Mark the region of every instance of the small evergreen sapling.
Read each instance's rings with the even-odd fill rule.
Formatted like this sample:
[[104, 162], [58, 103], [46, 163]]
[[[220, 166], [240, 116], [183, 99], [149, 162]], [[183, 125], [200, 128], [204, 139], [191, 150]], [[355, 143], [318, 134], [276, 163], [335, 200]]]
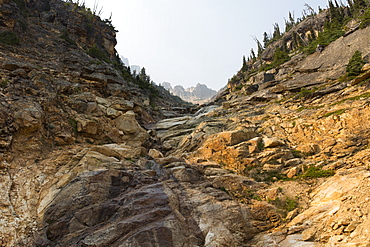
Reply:
[[362, 58], [362, 54], [360, 51], [356, 50], [356, 51], [350, 59], [346, 69], [348, 76], [356, 76], [360, 74], [363, 66], [365, 63], [365, 62]]

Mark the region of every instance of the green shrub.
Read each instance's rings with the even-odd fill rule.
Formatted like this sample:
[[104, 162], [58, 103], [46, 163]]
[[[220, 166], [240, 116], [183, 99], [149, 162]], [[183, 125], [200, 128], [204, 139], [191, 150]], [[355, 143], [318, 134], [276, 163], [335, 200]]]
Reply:
[[356, 50], [355, 52], [349, 61], [349, 62], [346, 69], [348, 77], [349, 76], [356, 76], [360, 74], [363, 66], [365, 63], [365, 62], [362, 58], [362, 54], [360, 51]]
[[280, 198], [278, 197], [274, 200], [268, 200], [268, 202], [275, 206], [278, 210], [276, 211], [279, 213], [284, 217], [286, 217], [288, 212], [289, 212], [297, 208], [298, 208], [298, 197], [294, 198], [291, 198], [286, 196], [285, 198]]
[[298, 207], [298, 203], [297, 200], [293, 199], [287, 197], [285, 201], [285, 209], [289, 212], [293, 210]]
[[61, 36], [59, 37], [63, 39], [68, 43], [72, 45], [76, 46], [77, 44], [74, 40], [69, 37], [69, 34], [68, 30], [64, 29], [62, 32]]
[[363, 15], [361, 17], [361, 21], [360, 28], [364, 28], [368, 26], [370, 26], [370, 8], [368, 9], [367, 9]]
[[290, 197], [286, 197], [282, 199], [281, 198], [277, 198], [274, 200], [269, 200], [269, 204], [270, 203], [274, 205], [278, 208], [283, 210], [287, 212], [291, 211], [298, 207], [298, 203], [296, 199], [288, 198]]
[[233, 91], [236, 92], [236, 91], [240, 91], [243, 87], [243, 85], [241, 84], [237, 86], [236, 86]]
[[94, 46], [90, 48], [87, 52], [87, 54], [91, 56], [91, 57], [98, 58], [98, 59], [106, 62], [109, 63], [110, 61], [105, 52], [100, 49], [95, 45]]
[[85, 20], [84, 27], [88, 35], [93, 35], [94, 33], [94, 27], [91, 21], [87, 20]]
[[308, 89], [304, 87], [303, 86], [300, 90], [300, 92], [298, 92], [296, 98], [301, 99], [301, 98], [305, 98], [311, 94], [317, 91], [318, 90], [320, 89], [316, 87], [311, 88], [313, 89]]
[[5, 31], [0, 33], [0, 43], [10, 45], [18, 45], [20, 43], [20, 39], [19, 38], [14, 32], [10, 31]]
[[229, 194], [228, 190], [224, 187], [220, 187], [219, 189], [227, 193], [228, 194]]
[[26, 8], [26, 2], [23, 0], [14, 0], [14, 1], [20, 9], [22, 11], [24, 11]]
[[302, 112], [304, 110], [312, 110], [319, 109], [325, 107], [322, 105], [318, 105], [320, 106], [311, 106], [307, 107], [303, 106], [297, 109], [296, 111], [298, 112]]
[[319, 45], [323, 48], [327, 46], [332, 42], [343, 36], [345, 32], [344, 32], [340, 26], [334, 25], [327, 25], [324, 29], [324, 31], [320, 32], [317, 39], [314, 40], [304, 49], [307, 54], [311, 54], [315, 52], [317, 48], [318, 44]]
[[306, 171], [304, 171], [306, 172], [299, 177], [306, 178], [317, 178], [333, 176], [336, 173], [332, 170], [322, 170], [322, 167], [317, 167], [313, 165], [310, 165]]
[[292, 155], [296, 158], [300, 158], [304, 157], [304, 155], [301, 151], [297, 150], [292, 150], [291, 153], [292, 151]]
[[261, 196], [257, 195], [253, 194], [255, 195], [250, 196], [252, 197], [250, 198], [258, 201], [262, 201], [262, 200]]
[[304, 87], [303, 86], [298, 94], [298, 97], [301, 98], [303, 98], [307, 96], [313, 92], [313, 91], [308, 89]]
[[267, 65], [263, 68], [261, 68], [265, 71], [269, 70], [273, 68], [275, 68], [280, 65], [290, 60], [290, 57], [287, 52], [278, 47], [277, 47], [275, 52], [273, 56], [273, 62], [272, 60], [271, 64]]
[[18, 22], [23, 32], [24, 31], [25, 33], [25, 30], [26, 32], [29, 26], [29, 24], [27, 22], [19, 20]]
[[257, 144], [258, 149], [261, 151], [265, 149], [264, 143], [262, 141], [258, 141]]
[[277, 48], [273, 56], [273, 60], [275, 64], [281, 64], [285, 62], [290, 60], [290, 57], [287, 52], [286, 52], [279, 48]]
[[325, 28], [324, 32], [320, 33], [318, 37], [319, 44], [324, 47], [325, 47], [342, 36], [343, 36], [345, 32], [343, 31], [341, 26], [334, 25], [330, 25], [332, 26]]
[[6, 88], [8, 86], [9, 80], [3, 80], [1, 81], [0, 82], [0, 87], [2, 88]]
[[70, 118], [68, 121], [73, 130], [73, 131], [76, 135], [78, 132], [77, 124], [77, 120]]

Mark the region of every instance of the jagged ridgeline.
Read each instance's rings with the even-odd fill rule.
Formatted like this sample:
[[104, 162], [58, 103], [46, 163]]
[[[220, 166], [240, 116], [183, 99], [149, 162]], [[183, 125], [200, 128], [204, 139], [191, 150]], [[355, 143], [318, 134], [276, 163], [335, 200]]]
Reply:
[[[232, 91], [239, 90], [246, 86], [250, 86], [251, 82], [248, 82], [250, 78], [262, 71], [267, 71], [268, 76], [272, 76], [272, 70], [278, 68], [283, 64], [299, 56], [309, 55], [317, 52], [321, 52], [331, 43], [341, 37], [346, 36], [358, 29], [363, 29], [370, 25], [370, 16], [369, 1], [365, 0], [349, 0], [346, 5], [341, 2], [328, 0], [328, 9], [319, 9], [317, 13], [310, 5], [305, 4], [305, 9], [302, 17], [295, 19], [294, 15], [290, 11], [287, 19], [285, 19], [285, 31], [281, 33], [281, 29], [276, 22], [273, 26], [273, 33], [268, 35], [267, 31], [263, 33], [263, 42], [259, 41], [256, 37], [254, 38], [257, 44], [257, 53], [252, 48], [248, 57], [243, 56], [243, 62], [241, 70], [229, 80], [229, 87]], [[252, 87], [246, 90], [248, 92], [256, 90], [256, 87]]]

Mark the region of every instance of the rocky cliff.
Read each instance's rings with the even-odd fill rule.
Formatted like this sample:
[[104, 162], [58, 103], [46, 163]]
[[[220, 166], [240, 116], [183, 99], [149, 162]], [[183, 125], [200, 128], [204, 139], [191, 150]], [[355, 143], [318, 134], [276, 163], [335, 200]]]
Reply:
[[[369, 27], [356, 30], [341, 37], [322, 50], [309, 55], [295, 50], [290, 60], [268, 71], [241, 71], [236, 81], [210, 105], [193, 114], [168, 114], [175, 110], [187, 111], [182, 104], [165, 92], [132, 76], [119, 62], [115, 50], [114, 29], [108, 21], [102, 21], [87, 10], [74, 4], [53, 0], [49, 1], [1, 1], [0, 88], [0, 177], [1, 191], [0, 246], [315, 246], [368, 246], [370, 210], [368, 203], [370, 150], [369, 145], [370, 50]], [[348, 63], [357, 49], [365, 62], [359, 75], [351, 77], [345, 76]], [[257, 61], [251, 68], [258, 68], [263, 62]]]
[[[103, 148], [112, 145], [122, 154], [115, 154], [117, 161], [139, 157], [146, 154], [149, 146], [156, 141], [147, 130], [142, 127], [164, 117], [168, 109], [174, 107], [183, 110], [184, 102], [172, 96], [165, 90], [133, 76], [126, 67], [119, 63], [118, 56], [114, 48], [116, 44], [115, 31], [109, 20], [102, 20], [84, 7], [68, 2], [47, 0], [43, 1], [0, 1], [0, 76], [0, 135], [1, 205], [0, 246], [32, 246], [36, 244], [33, 235], [38, 226], [43, 227], [44, 213], [61, 189], [55, 186], [55, 181], [61, 182], [60, 177], [64, 173], [73, 175], [65, 181], [70, 181], [84, 172], [85, 167], [75, 173], [67, 167], [63, 156], [71, 151], [75, 155], [91, 146]], [[54, 162], [61, 157], [60, 164], [41, 164], [49, 156]], [[60, 154], [53, 152], [59, 150]]]

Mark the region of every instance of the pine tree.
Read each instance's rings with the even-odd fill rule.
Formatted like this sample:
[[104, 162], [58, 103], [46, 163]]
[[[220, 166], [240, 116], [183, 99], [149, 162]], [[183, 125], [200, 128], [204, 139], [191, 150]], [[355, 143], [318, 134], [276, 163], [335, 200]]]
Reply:
[[365, 62], [362, 58], [362, 54], [360, 51], [356, 50], [356, 51], [350, 59], [346, 69], [348, 76], [356, 76], [360, 74], [363, 66], [365, 63]]
[[310, 31], [311, 32], [311, 36], [312, 40], [318, 39], [317, 38], [317, 36], [315, 31], [313, 27], [314, 26], [311, 26]]
[[309, 4], [305, 3], [305, 5], [304, 5], [309, 13], [309, 15], [313, 16], [317, 14], [316, 13], [314, 10]]
[[264, 51], [264, 49], [260, 41], [255, 37], [253, 37], [255, 41], [257, 44], [257, 56], [259, 57], [261, 56], [263, 51]]
[[274, 67], [279, 65], [287, 61], [289, 61], [290, 58], [287, 52], [284, 51], [284, 48], [277, 47], [273, 56], [273, 60], [272, 64]]
[[257, 40], [258, 41], [257, 44], [258, 47], [257, 54], [259, 58], [262, 54], [264, 50], [262, 44]]
[[254, 51], [252, 47], [250, 54], [251, 52], [250, 57], [250, 61], [251, 59], [254, 63], [256, 60], [256, 56]]
[[295, 24], [294, 13], [292, 14], [290, 11], [289, 14], [289, 20], [291, 24], [292, 22], [293, 26]]
[[243, 71], [247, 71], [248, 69], [248, 67], [245, 56], [243, 56], [243, 63], [241, 71], [242, 70]]
[[150, 84], [150, 75], [149, 77], [146, 73], [145, 67], [143, 67], [140, 72], [138, 76], [140, 80], [144, 83]]
[[331, 18], [331, 22], [335, 25], [341, 25], [343, 22], [343, 13], [341, 13], [340, 8], [336, 0], [335, 1], [335, 6], [334, 3], [330, 0], [329, 1], [329, 7]]
[[274, 26], [273, 38], [271, 39], [275, 40], [279, 39], [281, 36], [280, 28], [279, 27], [278, 23], [276, 23], [272, 26]]
[[351, 10], [352, 8], [353, 10], [354, 4], [352, 0], [347, 0], [348, 2], [348, 4]]
[[340, 7], [337, 1], [338, 0], [334, 0], [335, 4], [335, 7], [338, 8]]
[[295, 25], [295, 21], [294, 16], [290, 11], [289, 14], [289, 20], [285, 20], [285, 32], [287, 32]]
[[365, 1], [363, 0], [353, 0], [354, 3], [353, 4], [356, 9], [361, 9], [366, 7], [367, 5]]
[[289, 53], [289, 51], [288, 47], [286, 43], [285, 42], [281, 48], [282, 51], [287, 54]]
[[266, 48], [270, 41], [270, 37], [268, 36], [267, 32], [264, 32], [263, 37], [264, 48]]

